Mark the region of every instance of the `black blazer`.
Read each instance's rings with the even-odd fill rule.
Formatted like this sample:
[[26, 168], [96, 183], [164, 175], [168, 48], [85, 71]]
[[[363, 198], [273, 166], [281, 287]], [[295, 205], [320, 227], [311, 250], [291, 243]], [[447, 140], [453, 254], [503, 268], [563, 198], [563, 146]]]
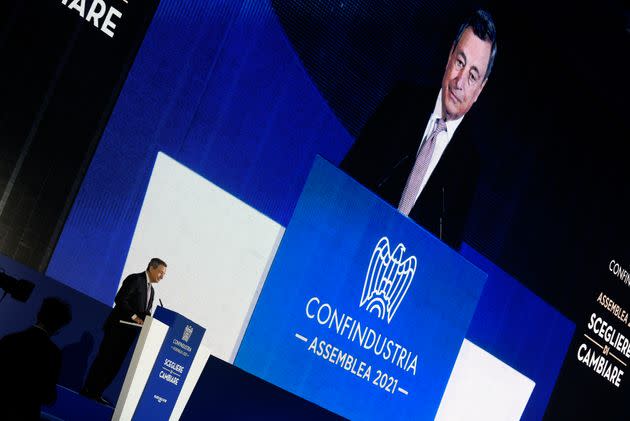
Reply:
[[115, 307], [114, 307], [105, 323], [105, 327], [110, 326], [115, 326], [119, 324], [119, 320], [123, 320], [131, 322], [131, 316], [134, 314], [144, 320], [146, 316], [151, 314], [150, 311], [153, 302], [154, 292], [152, 285], [151, 288], [150, 297], [147, 305], [147, 282], [145, 272], [128, 275], [124, 280], [115, 298]]
[[[412, 85], [398, 84], [385, 98], [365, 125], [340, 166], [344, 171], [392, 205], [397, 208], [409, 174], [414, 165], [417, 152], [429, 118], [435, 106], [438, 91], [429, 91]], [[439, 238], [442, 224], [442, 241], [454, 248], [460, 248], [466, 221], [476, 187], [479, 170], [479, 160], [467, 125], [468, 121], [465, 117], [452, 138], [411, 211], [409, 217]]]

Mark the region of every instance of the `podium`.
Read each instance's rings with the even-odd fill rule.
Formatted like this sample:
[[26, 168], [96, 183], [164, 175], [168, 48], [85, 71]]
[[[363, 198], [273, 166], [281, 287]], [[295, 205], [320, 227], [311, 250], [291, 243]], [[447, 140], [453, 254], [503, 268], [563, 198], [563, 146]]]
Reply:
[[152, 317], [147, 317], [141, 329], [139, 338], [119, 396], [112, 420], [150, 419], [155, 420], [175, 420], [179, 418], [201, 373], [210, 354], [209, 349], [201, 344], [205, 332], [204, 328], [176, 312], [159, 306]]
[[414, 222], [329, 163], [317, 157], [281, 242], [235, 359], [235, 366], [348, 419], [434, 419], [486, 281], [487, 275]]

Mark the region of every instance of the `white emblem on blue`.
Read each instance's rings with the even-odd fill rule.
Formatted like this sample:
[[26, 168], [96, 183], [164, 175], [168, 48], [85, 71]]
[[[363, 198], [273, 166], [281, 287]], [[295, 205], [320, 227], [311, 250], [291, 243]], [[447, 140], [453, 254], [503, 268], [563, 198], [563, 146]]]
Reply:
[[417, 265], [417, 260], [415, 256], [410, 256], [403, 261], [403, 255], [406, 249], [400, 242], [391, 253], [388, 237], [382, 237], [378, 242], [372, 254], [366, 275], [359, 308], [364, 307], [370, 313], [376, 313], [378, 317], [390, 323], [409, 288], [414, 277]]
[[184, 330], [183, 334], [182, 339], [184, 342], [188, 342], [193, 332], [193, 327], [189, 325], [187, 325]]

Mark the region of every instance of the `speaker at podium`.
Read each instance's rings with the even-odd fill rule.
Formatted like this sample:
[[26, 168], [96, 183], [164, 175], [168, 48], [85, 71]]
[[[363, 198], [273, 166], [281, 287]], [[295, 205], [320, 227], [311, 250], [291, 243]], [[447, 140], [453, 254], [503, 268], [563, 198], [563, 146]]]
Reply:
[[210, 355], [210, 350], [202, 344], [205, 328], [176, 312], [159, 305], [153, 315], [146, 318], [141, 330], [117, 403], [112, 420], [150, 419], [155, 420], [166, 420], [179, 418]]

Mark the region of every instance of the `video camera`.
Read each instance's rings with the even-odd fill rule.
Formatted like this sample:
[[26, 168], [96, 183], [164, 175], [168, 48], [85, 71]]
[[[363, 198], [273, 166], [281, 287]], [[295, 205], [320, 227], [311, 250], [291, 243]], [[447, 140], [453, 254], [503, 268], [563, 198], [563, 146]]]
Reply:
[[30, 296], [34, 287], [34, 283], [23, 279], [19, 280], [12, 277], [6, 274], [7, 273], [0, 272], [0, 289], [5, 291], [3, 298], [6, 294], [10, 294], [15, 300], [22, 302], [26, 302]]

